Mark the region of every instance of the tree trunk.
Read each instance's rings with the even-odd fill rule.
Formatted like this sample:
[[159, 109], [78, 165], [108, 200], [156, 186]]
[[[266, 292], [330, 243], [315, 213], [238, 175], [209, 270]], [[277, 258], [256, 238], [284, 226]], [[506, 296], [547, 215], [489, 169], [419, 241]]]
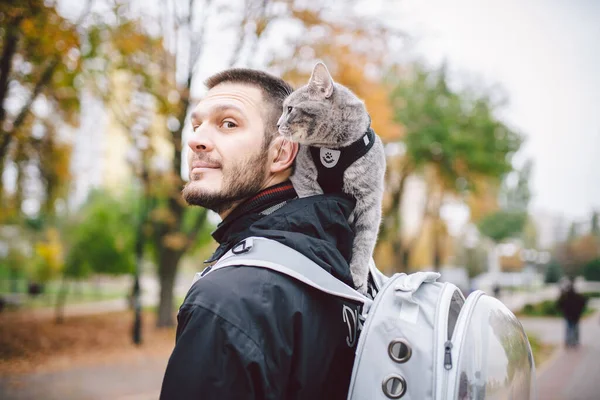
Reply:
[[18, 293], [19, 289], [19, 284], [18, 286], [19, 280], [19, 276], [18, 269], [13, 266], [9, 268], [9, 274], [10, 288], [10, 292], [14, 294]]
[[395, 266], [394, 270], [398, 272], [404, 272], [408, 271], [408, 259], [405, 254], [402, 237], [402, 207], [401, 209], [404, 189], [408, 175], [405, 172], [400, 179], [398, 190], [393, 197], [394, 217], [394, 230], [392, 234], [392, 246], [394, 253]]
[[433, 250], [433, 266], [435, 271], [439, 271], [441, 269], [442, 259], [442, 244], [440, 238], [442, 231], [443, 223], [440, 216], [440, 210], [443, 203], [444, 195], [444, 191], [443, 187], [440, 187], [440, 191], [438, 196], [436, 200], [435, 207], [433, 214], [433, 244], [432, 242]]
[[[4, 172], [5, 162], [4, 157], [0, 157], [0, 184], [0, 197], [0, 208], [6, 211], [6, 210], [9, 206], [5, 198], [4, 188], [4, 184], [2, 183], [2, 179]], [[4, 218], [0, 217], [0, 221]], [[6, 215], [2, 216], [6, 218]]]
[[433, 266], [435, 271], [439, 271], [441, 269], [442, 257], [441, 251], [440, 234], [440, 223], [439, 216], [436, 216], [433, 235]]
[[393, 254], [392, 261], [393, 259], [392, 271], [397, 272], [405, 272], [407, 269], [407, 264], [404, 259], [402, 234], [401, 230], [402, 222], [401, 208], [404, 188], [406, 180], [409, 175], [405, 172], [401, 176], [398, 186], [392, 193], [392, 198], [388, 216], [384, 216], [384, 222], [382, 225], [380, 235], [380, 242], [388, 240], [391, 242]]
[[163, 246], [160, 250], [159, 263], [160, 294], [158, 311], [157, 327], [169, 327], [174, 326], [174, 312], [173, 291], [175, 279], [179, 261], [183, 253], [181, 252], [172, 250]]
[[55, 322], [58, 324], [64, 322], [64, 307], [66, 302], [66, 298], [68, 293], [68, 283], [66, 277], [63, 276], [62, 283], [61, 281], [61, 286], [58, 293], [57, 298], [55, 310]]
[[409, 272], [410, 253], [410, 249], [403, 245], [403, 241], [398, 233], [398, 237], [393, 241], [392, 246], [394, 254], [393, 258], [394, 262], [394, 272]]

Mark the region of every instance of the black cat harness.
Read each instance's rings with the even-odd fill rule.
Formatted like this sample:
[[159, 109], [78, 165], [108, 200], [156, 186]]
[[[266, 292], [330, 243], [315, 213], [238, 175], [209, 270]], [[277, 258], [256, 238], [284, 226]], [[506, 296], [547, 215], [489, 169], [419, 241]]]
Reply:
[[318, 176], [317, 180], [324, 193], [339, 193], [343, 191], [343, 179], [345, 170], [353, 163], [366, 154], [371, 148], [375, 141], [375, 134], [370, 126], [366, 133], [358, 140], [347, 146], [335, 149], [320, 147], [310, 147], [311, 156], [318, 172]]

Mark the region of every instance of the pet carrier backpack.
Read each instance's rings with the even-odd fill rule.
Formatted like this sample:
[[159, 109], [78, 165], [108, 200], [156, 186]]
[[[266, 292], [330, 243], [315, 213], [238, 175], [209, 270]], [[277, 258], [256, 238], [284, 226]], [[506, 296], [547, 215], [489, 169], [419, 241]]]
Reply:
[[527, 337], [520, 323], [511, 311], [498, 300], [480, 291], [473, 292], [466, 298], [454, 284], [436, 282], [440, 275], [435, 272], [398, 273], [388, 278], [370, 264], [370, 290], [374, 295], [372, 299], [359, 293], [334, 277], [304, 255], [276, 241], [252, 236], [240, 242], [214, 265], [197, 274], [194, 281], [219, 268], [244, 265], [267, 268], [289, 276], [326, 293], [362, 304], [364, 321], [356, 349], [356, 354], [348, 396], [348, 400], [408, 399], [412, 400], [475, 399], [536, 399], [534, 361]]

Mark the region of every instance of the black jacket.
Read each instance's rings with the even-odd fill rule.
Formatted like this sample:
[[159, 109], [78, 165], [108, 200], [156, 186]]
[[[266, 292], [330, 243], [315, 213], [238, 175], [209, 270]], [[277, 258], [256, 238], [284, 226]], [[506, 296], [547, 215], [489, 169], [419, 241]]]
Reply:
[[563, 314], [565, 319], [570, 322], [577, 323], [580, 319], [585, 309], [587, 301], [586, 297], [574, 291], [574, 289], [569, 289], [561, 294], [557, 302], [557, 306]]
[[[311, 399], [346, 399], [356, 345], [356, 314], [359, 310], [358, 305], [327, 295], [291, 278], [270, 270], [254, 267], [241, 266], [223, 268], [206, 275], [192, 286], [179, 310], [176, 343], [164, 376], [161, 399]], [[249, 211], [226, 218], [213, 235], [221, 244], [212, 258], [217, 258], [247, 236], [260, 236], [276, 240], [303, 253], [342, 281], [352, 285], [348, 264], [354, 235], [346, 220], [354, 205], [353, 201], [338, 195], [322, 195], [290, 200], [282, 207], [268, 215], [259, 213], [273, 204], [260, 204]]]

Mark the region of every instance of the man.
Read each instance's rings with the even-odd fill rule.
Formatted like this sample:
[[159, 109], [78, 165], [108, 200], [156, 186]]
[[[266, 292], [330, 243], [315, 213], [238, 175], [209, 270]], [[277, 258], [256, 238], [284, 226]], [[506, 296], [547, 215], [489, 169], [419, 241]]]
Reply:
[[565, 347], [579, 347], [579, 321], [585, 309], [587, 301], [586, 297], [580, 294], [575, 291], [574, 283], [571, 279], [566, 279], [563, 284], [563, 289], [557, 303], [557, 307], [562, 313], [566, 323]]
[[[359, 306], [318, 291], [290, 277], [260, 267], [238, 266], [223, 268], [207, 274], [192, 286], [179, 310], [176, 343], [164, 376], [160, 399], [346, 399], [356, 345], [356, 314]], [[208, 91], [192, 113], [193, 134], [188, 142], [189, 152], [190, 179], [183, 191], [183, 198], [191, 205], [207, 207], [218, 213], [223, 220], [213, 234], [219, 246], [207, 263], [212, 263], [246, 237], [259, 236], [276, 240], [304, 254], [340, 280], [352, 286], [348, 264], [354, 235], [347, 221], [355, 202], [341, 195], [322, 195], [299, 199], [289, 181], [298, 147], [278, 134], [276, 123], [282, 111], [282, 101], [293, 89], [284, 81], [263, 72], [245, 69], [231, 69], [210, 77], [206, 83]]]

